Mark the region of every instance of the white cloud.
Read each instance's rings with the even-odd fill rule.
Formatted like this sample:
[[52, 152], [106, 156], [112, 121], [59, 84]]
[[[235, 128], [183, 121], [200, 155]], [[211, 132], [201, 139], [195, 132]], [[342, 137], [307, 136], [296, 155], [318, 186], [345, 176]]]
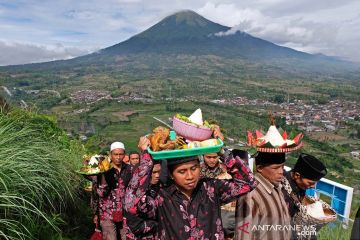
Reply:
[[241, 9], [237, 8], [235, 4], [222, 4], [216, 5], [213, 3], [206, 3], [204, 7], [200, 8], [198, 11], [199, 14], [204, 15], [211, 19], [211, 20], [224, 25], [232, 27], [241, 23], [241, 22], [254, 21], [261, 21], [264, 17], [261, 12], [255, 9], [245, 8]]
[[[315, 7], [316, 11], [311, 11], [311, 14], [306, 15], [294, 13], [285, 15], [274, 16], [268, 15], [266, 10], [261, 11], [258, 9], [246, 8], [233, 4], [221, 4], [207, 3], [198, 11], [203, 15], [216, 22], [232, 27], [229, 31], [216, 34], [218, 36], [233, 34], [239, 31], [245, 32], [257, 37], [270, 41], [277, 44], [293, 48], [300, 51], [305, 51], [311, 53], [321, 53], [331, 55], [339, 56], [345, 59], [360, 61], [360, 54], [350, 50], [355, 47], [355, 39], [360, 39], [359, 27], [360, 22], [359, 18], [360, 4], [354, 2], [351, 4], [330, 8], [321, 4]], [[357, 11], [353, 9], [358, 5]], [[272, 1], [266, 1], [269, 5]], [[280, 1], [273, 1], [279, 4]], [[360, 47], [358, 42], [356, 47]]]
[[7, 42], [0, 39], [0, 66], [9, 65], [13, 65], [29, 63], [42, 62], [63, 59], [69, 59], [77, 56], [84, 55], [90, 53], [90, 51], [86, 49], [87, 50], [74, 47], [66, 47], [61, 44], [51, 45], [46, 46], [41, 45], [17, 42]]

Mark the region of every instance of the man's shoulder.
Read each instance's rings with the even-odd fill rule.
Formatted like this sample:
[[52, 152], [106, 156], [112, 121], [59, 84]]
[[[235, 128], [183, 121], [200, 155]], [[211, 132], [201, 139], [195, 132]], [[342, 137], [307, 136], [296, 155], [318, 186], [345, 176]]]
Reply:
[[237, 206], [239, 206], [242, 208], [257, 208], [262, 209], [262, 207], [264, 199], [261, 194], [257, 191], [257, 188], [254, 189], [254, 190], [238, 198], [237, 202]]
[[250, 198], [256, 203], [262, 203], [264, 201], [268, 201], [269, 199], [269, 195], [270, 195], [266, 187], [258, 181], [256, 182], [258, 183], [256, 187], [256, 188], [249, 193], [248, 192], [249, 198]]
[[126, 171], [127, 172], [135, 170], [137, 167], [136, 165], [134, 166], [130, 164], [123, 164], [121, 168], [121, 171]]

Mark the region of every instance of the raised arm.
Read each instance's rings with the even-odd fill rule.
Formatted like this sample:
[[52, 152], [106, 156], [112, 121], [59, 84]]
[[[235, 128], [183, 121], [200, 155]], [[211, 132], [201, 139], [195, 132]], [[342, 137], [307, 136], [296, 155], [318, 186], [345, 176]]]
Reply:
[[148, 236], [157, 232], [157, 225], [158, 225], [157, 221], [151, 219], [139, 217], [135, 215], [129, 213], [125, 211], [126, 225], [130, 230], [130, 232], [136, 236], [138, 238], [145, 237], [143, 236]]
[[125, 198], [125, 210], [130, 214], [136, 215], [140, 214], [144, 214], [148, 217], [154, 217], [157, 205], [155, 200], [156, 196], [151, 196], [149, 193], [149, 186], [151, 175], [152, 165], [153, 167], [152, 159], [150, 155], [146, 150], [150, 143], [148, 139], [144, 137], [141, 137], [138, 146], [142, 154], [141, 155], [140, 163], [139, 167], [135, 170], [133, 175], [127, 188]]
[[110, 188], [108, 183], [107, 182], [105, 177], [105, 173], [101, 173], [99, 177], [100, 180], [97, 180], [95, 183], [95, 188], [94, 188], [98, 195], [102, 198], [106, 197], [110, 192]]
[[234, 158], [228, 149], [224, 154], [224, 164], [226, 165], [227, 171], [233, 178], [229, 180], [220, 180], [216, 179], [212, 180], [214, 184], [214, 189], [218, 196], [221, 203], [228, 203], [242, 195], [247, 193], [253, 190], [256, 186], [256, 182], [254, 177], [250, 169], [244, 161], [237, 156]]

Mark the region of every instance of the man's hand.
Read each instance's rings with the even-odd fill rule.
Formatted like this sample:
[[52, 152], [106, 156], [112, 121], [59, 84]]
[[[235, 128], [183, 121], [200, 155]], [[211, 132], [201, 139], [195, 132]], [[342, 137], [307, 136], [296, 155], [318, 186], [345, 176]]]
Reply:
[[93, 222], [94, 224], [98, 224], [98, 216], [96, 213], [93, 218]]
[[221, 138], [219, 139], [224, 140], [224, 138], [223, 134], [222, 134], [219, 126], [217, 125], [212, 125], [213, 135], [214, 138]]
[[138, 145], [138, 149], [142, 152], [143, 152], [148, 148], [146, 147], [150, 146], [150, 141], [146, 136], [145, 138], [144, 136], [140, 138]]

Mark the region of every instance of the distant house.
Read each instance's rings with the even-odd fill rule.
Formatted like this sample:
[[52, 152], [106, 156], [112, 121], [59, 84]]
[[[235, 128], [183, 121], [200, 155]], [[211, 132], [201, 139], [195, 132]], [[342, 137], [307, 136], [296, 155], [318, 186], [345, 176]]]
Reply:
[[225, 100], [224, 99], [220, 100], [216, 99], [215, 100], [211, 100], [210, 102], [218, 104], [219, 103], [225, 103]]
[[319, 115], [315, 115], [314, 118], [315, 121], [317, 121], [321, 120], [321, 116]]
[[359, 157], [360, 156], [360, 152], [358, 151], [354, 151], [350, 152], [350, 155], [355, 158]]
[[305, 121], [303, 120], [299, 120], [295, 121], [295, 124], [300, 125], [304, 125], [305, 123]]
[[333, 131], [337, 130], [335, 129], [337, 128], [333, 125], [326, 124], [328, 125], [325, 125], [326, 130]]
[[320, 129], [318, 126], [310, 125], [309, 125], [305, 127], [305, 130], [308, 132], [314, 132]]
[[86, 141], [87, 140], [87, 136], [83, 135], [80, 135], [79, 137], [81, 141]]

